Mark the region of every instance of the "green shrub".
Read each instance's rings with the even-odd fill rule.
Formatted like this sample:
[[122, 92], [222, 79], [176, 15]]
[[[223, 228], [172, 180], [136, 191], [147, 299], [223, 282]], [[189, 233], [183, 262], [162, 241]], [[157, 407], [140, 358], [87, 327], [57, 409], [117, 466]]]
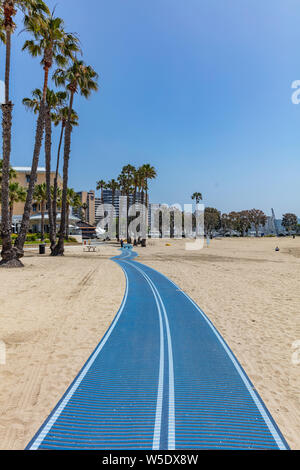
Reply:
[[29, 242], [33, 242], [37, 240], [38, 240], [38, 234], [28, 234], [26, 238], [26, 241]]

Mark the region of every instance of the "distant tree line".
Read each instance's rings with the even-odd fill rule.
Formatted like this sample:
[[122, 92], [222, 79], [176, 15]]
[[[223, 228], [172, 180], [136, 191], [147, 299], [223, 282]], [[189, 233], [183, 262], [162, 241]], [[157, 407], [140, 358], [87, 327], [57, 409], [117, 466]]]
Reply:
[[[247, 234], [252, 227], [254, 227], [257, 237], [259, 234], [259, 228], [265, 226], [267, 221], [267, 217], [263, 211], [259, 209], [243, 210], [238, 212], [234, 211], [227, 213], [221, 213], [218, 209], [211, 207], [206, 207], [204, 211], [204, 224], [205, 234], [211, 236], [214, 231], [219, 231], [224, 233], [234, 231], [238, 233], [243, 237]], [[300, 227], [298, 223], [298, 219], [296, 215], [292, 213], [283, 214], [282, 225], [289, 233], [293, 231], [299, 231]], [[203, 200], [202, 193], [196, 192], [190, 197], [198, 204]]]
[[[205, 208], [204, 217], [205, 232], [207, 235], [211, 235], [213, 231], [221, 231], [224, 233], [232, 231], [238, 232], [243, 237], [248, 234], [249, 230], [254, 226], [257, 238], [259, 235], [259, 228], [265, 226], [267, 221], [267, 217], [263, 211], [258, 209], [244, 210], [239, 212], [233, 211], [229, 213], [222, 213], [214, 208], [208, 207]], [[283, 215], [282, 226], [289, 232], [298, 230], [298, 217], [294, 214], [288, 213]]]

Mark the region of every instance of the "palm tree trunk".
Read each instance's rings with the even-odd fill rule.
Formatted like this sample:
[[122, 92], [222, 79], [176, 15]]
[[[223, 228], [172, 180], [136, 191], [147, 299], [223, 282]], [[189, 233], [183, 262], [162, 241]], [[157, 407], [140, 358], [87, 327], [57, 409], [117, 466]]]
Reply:
[[9, 206], [10, 214], [10, 226], [12, 227], [13, 210], [13, 203], [10, 203], [10, 208]]
[[9, 99], [10, 68], [11, 52], [11, 31], [9, 27], [6, 30], [6, 53], [5, 76], [5, 104], [2, 105], [2, 124], [3, 146], [2, 186], [1, 189], [1, 212], [2, 216], [1, 227], [2, 249], [0, 266], [7, 267], [22, 267], [23, 265], [17, 258], [16, 253], [12, 245], [11, 236], [11, 229], [9, 203], [9, 176], [10, 164], [11, 142], [12, 116], [13, 105]]
[[5, 75], [5, 102], [7, 105], [10, 101], [9, 99], [10, 83], [10, 73], [11, 53], [11, 32], [10, 28], [6, 28], [6, 54]]
[[44, 78], [43, 95], [43, 102], [46, 103], [47, 93], [48, 85], [49, 71], [49, 67], [44, 67]]
[[128, 191], [126, 196], [127, 198], [127, 215], [126, 213], [127, 221], [127, 243], [131, 243], [131, 238], [129, 234], [129, 202], [130, 192]]
[[54, 181], [53, 198], [53, 218], [55, 234], [55, 238], [56, 238], [56, 234], [57, 216], [57, 198], [58, 180], [58, 176], [60, 160], [60, 155], [63, 137], [65, 126], [63, 122], [62, 125], [59, 143], [58, 149], [57, 160], [55, 177]]
[[[144, 200], [143, 203], [143, 207], [142, 207], [144, 218], [143, 222], [144, 226], [144, 230], [142, 236], [144, 239], [147, 238], [148, 230], [147, 231], [148, 227], [148, 190], [146, 189], [145, 192], [145, 208], [144, 205]], [[146, 188], [147, 188], [147, 179], [146, 181]]]
[[43, 243], [45, 238], [44, 233], [45, 232], [44, 229], [45, 210], [45, 203], [43, 200], [41, 203], [41, 242]]
[[45, 113], [47, 93], [49, 72], [49, 67], [44, 67], [44, 76], [43, 97], [42, 101], [40, 105], [39, 114], [37, 124], [34, 149], [32, 163], [29, 185], [24, 210], [21, 226], [20, 232], [15, 242], [15, 249], [17, 253], [17, 257], [20, 258], [24, 256], [24, 246], [30, 222], [30, 218], [32, 207], [32, 202], [34, 189], [36, 182], [37, 171], [42, 143], [45, 126]]
[[[111, 223], [111, 227], [114, 227], [115, 229], [115, 222], [114, 224], [115, 218], [115, 210], [114, 206], [115, 198], [115, 191], [116, 190], [112, 189], [112, 208]], [[116, 233], [114, 232], [112, 232], [112, 238], [116, 236]]]
[[54, 227], [53, 210], [51, 194], [51, 157], [52, 135], [52, 127], [50, 109], [47, 105], [45, 112], [45, 152], [46, 174], [46, 185], [47, 199], [48, 211], [49, 229], [50, 247], [51, 251], [54, 247], [56, 242], [55, 230]]
[[68, 203], [67, 205], [67, 210], [66, 225], [66, 230], [65, 232], [66, 236], [66, 240], [70, 239], [69, 238], [69, 215], [70, 207]]
[[73, 106], [74, 96], [74, 92], [71, 93], [69, 108], [68, 120], [66, 124], [64, 144], [64, 157], [63, 180], [62, 205], [61, 212], [61, 222], [60, 226], [59, 239], [52, 253], [51, 252], [52, 256], [64, 256], [64, 240], [66, 223], [67, 215], [67, 200], [68, 178], [69, 162], [71, 146], [71, 134], [72, 130], [71, 121], [71, 117]]
[[18, 236], [15, 242], [15, 249], [16, 249], [18, 258], [24, 257], [24, 245], [29, 227], [31, 211], [32, 207], [32, 202], [34, 189], [36, 182], [36, 178], [39, 159], [42, 144], [45, 122], [45, 104], [41, 102], [37, 124], [34, 150], [31, 171], [29, 185], [24, 210], [20, 231]]

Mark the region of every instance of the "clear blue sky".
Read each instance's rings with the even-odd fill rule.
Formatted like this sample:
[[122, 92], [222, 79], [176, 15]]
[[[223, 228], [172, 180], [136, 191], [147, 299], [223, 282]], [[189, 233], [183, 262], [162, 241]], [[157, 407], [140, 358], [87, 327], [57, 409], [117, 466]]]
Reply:
[[[100, 76], [100, 91], [88, 101], [76, 97], [75, 106], [80, 116], [80, 127], [74, 131], [70, 167], [70, 185], [79, 191], [93, 189], [97, 179], [115, 178], [124, 164], [130, 163], [136, 165], [149, 161], [157, 168], [158, 178], [151, 186], [151, 202], [190, 203], [190, 195], [195, 191], [201, 191], [207, 205], [216, 207], [223, 211], [260, 208], [268, 212], [274, 207], [277, 217], [288, 210], [300, 214], [300, 107], [291, 103], [291, 82], [300, 78], [300, 4], [298, 0], [93, 0], [86, 2], [77, 0], [48, 0], [49, 7], [57, 4], [57, 14], [65, 19], [66, 29], [80, 34], [85, 60], [95, 67]], [[13, 39], [12, 64], [12, 99], [15, 104], [12, 157], [13, 165], [31, 165], [34, 131], [34, 116], [22, 109], [21, 100], [42, 83], [42, 70], [38, 61], [19, 51], [26, 36], [16, 34]], [[0, 64], [2, 77], [4, 73], [4, 49], [1, 45], [2, 60]]]

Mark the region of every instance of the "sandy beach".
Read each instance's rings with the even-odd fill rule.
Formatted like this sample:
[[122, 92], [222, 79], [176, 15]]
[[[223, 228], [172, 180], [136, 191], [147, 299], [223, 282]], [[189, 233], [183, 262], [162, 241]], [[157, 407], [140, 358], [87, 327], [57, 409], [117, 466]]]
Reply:
[[109, 259], [118, 253], [117, 249], [108, 247], [98, 253], [83, 253], [81, 246], [67, 249], [67, 254], [63, 259], [38, 256], [29, 252], [24, 260], [25, 268], [17, 270], [0, 270], [1, 287], [0, 326], [0, 338], [5, 342], [7, 349], [6, 366], [0, 365], [0, 449], [23, 449], [49, 414], [86, 361], [107, 330], [122, 301], [125, 287], [125, 280], [121, 269]]
[[[185, 251], [185, 241], [170, 241], [171, 246], [166, 246], [166, 242], [161, 240], [151, 241], [147, 250], [139, 248], [140, 261], [160, 271], [171, 279], [190, 295], [213, 322], [236, 355], [265, 402], [292, 449], [300, 449], [300, 364], [292, 365], [293, 343], [300, 339], [300, 318], [299, 314], [300, 296], [300, 238], [295, 239], [287, 238], [278, 239], [272, 238], [257, 239], [253, 238], [228, 238], [214, 240], [200, 251]], [[274, 252], [277, 244], [281, 252]]]
[[[7, 365], [0, 365], [0, 449], [23, 449], [53, 408], [107, 330], [117, 311], [123, 298], [125, 283], [123, 272], [110, 258], [118, 253], [117, 248], [107, 245], [95, 253], [83, 253], [81, 247], [69, 247], [64, 258], [39, 257], [35, 252], [28, 252], [24, 260], [25, 268], [11, 271], [0, 270], [1, 290], [0, 323], [0, 338], [7, 346]], [[200, 251], [185, 251], [185, 240], [174, 241], [156, 240], [149, 241], [147, 249], [138, 247], [138, 260], [162, 272], [175, 282], [193, 298], [214, 323], [240, 361], [293, 449], [300, 449], [300, 364], [292, 364], [293, 342], [300, 339], [299, 305], [300, 297], [300, 239], [230, 239], [214, 240]], [[274, 252], [277, 244], [281, 252]]]

